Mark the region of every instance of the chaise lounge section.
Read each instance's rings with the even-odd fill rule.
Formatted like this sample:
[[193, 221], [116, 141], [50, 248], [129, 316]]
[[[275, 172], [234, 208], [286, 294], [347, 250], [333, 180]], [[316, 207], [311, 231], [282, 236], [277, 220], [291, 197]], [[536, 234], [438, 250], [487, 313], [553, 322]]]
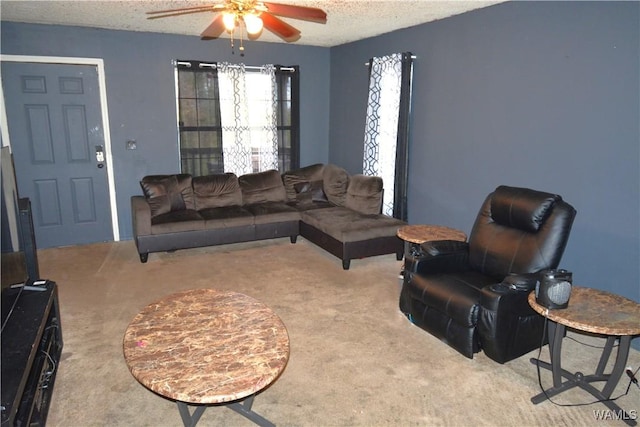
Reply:
[[239, 176], [229, 173], [196, 177], [186, 174], [145, 176], [141, 182], [144, 196], [136, 195], [131, 197], [134, 238], [141, 262], [148, 262], [148, 253], [267, 239], [289, 237], [294, 244], [299, 234], [341, 259], [345, 270], [349, 269], [351, 259], [394, 253], [399, 261], [403, 255], [403, 243], [395, 234], [405, 222], [380, 213], [382, 201], [383, 185], [381, 178], [361, 175], [350, 175], [343, 169], [334, 165], [316, 164], [281, 174], [275, 170]]

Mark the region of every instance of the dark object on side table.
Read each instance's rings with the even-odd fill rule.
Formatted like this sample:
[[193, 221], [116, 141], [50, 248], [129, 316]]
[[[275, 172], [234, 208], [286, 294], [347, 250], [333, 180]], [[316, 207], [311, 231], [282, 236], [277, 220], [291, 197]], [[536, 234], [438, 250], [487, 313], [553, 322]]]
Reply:
[[483, 350], [488, 357], [500, 363], [508, 362], [538, 347], [543, 333], [544, 319], [532, 310], [527, 301], [528, 294], [535, 288], [539, 272], [557, 267], [565, 250], [576, 211], [558, 195], [523, 188], [500, 186], [487, 196], [479, 212], [467, 242], [431, 242], [423, 244], [421, 253], [406, 259], [404, 281], [400, 299], [400, 308], [412, 322], [443, 341], [467, 357], [472, 358], [473, 354]]

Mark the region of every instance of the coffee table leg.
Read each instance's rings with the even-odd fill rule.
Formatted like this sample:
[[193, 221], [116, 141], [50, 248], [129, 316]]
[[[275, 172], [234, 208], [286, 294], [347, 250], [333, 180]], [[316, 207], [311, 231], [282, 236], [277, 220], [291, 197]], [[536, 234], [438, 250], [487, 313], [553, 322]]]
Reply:
[[[252, 421], [256, 424], [262, 427], [275, 427], [275, 424], [253, 411], [252, 412], [252, 407], [255, 395], [251, 395], [244, 400], [224, 405]], [[196, 407], [192, 414], [190, 411], [189, 406], [185, 403], [180, 401], [176, 401], [184, 426], [187, 427], [195, 427], [207, 407], [203, 405]]]
[[200, 418], [204, 412], [207, 406], [197, 406], [192, 415], [187, 404], [183, 402], [177, 401], [177, 405], [184, 425], [186, 427], [195, 427]]
[[228, 407], [238, 413], [252, 421], [258, 425], [264, 427], [275, 427], [275, 424], [274, 424], [265, 418], [255, 412], [251, 410], [253, 402], [255, 395], [251, 395], [242, 401], [229, 404]]

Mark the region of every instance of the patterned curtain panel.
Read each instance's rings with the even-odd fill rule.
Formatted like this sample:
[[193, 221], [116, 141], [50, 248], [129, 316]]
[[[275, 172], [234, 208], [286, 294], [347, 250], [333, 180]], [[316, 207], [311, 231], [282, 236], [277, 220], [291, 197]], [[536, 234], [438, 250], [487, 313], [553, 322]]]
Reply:
[[258, 113], [253, 121], [256, 127], [255, 131], [254, 146], [256, 160], [259, 165], [259, 171], [264, 171], [274, 169], [278, 169], [278, 142], [277, 119], [277, 94], [275, 66], [271, 65], [265, 65], [261, 70], [262, 80], [266, 81], [270, 84], [258, 84], [256, 88], [250, 88], [250, 92], [254, 97], [253, 102], [256, 107], [262, 109]]
[[383, 213], [406, 221], [407, 154], [408, 150], [408, 119], [410, 103], [410, 97], [412, 57], [411, 53], [399, 53], [386, 56], [373, 58], [370, 62], [370, 79], [365, 134], [363, 162], [363, 174], [382, 177], [384, 184]]
[[218, 73], [220, 93], [220, 107], [223, 141], [224, 171], [239, 175], [278, 168], [278, 151], [276, 109], [275, 66], [264, 66], [260, 73], [246, 73], [244, 64], [236, 64], [220, 63], [218, 67]]

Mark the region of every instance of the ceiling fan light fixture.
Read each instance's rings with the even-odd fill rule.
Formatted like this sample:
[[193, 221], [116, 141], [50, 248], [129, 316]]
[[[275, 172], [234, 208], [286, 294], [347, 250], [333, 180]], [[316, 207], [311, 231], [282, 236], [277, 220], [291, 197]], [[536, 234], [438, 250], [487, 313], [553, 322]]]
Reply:
[[198, 6], [191, 6], [147, 12], [149, 19], [153, 19], [200, 13], [213, 13], [213, 20], [201, 34], [201, 39], [205, 40], [218, 39], [225, 31], [230, 35], [232, 49], [236, 37], [235, 30], [239, 31], [240, 51], [244, 51], [243, 40], [247, 35], [249, 40], [257, 40], [265, 29], [288, 43], [297, 41], [300, 37], [301, 31], [278, 17], [303, 20], [323, 24], [327, 21], [326, 14], [323, 10], [314, 7], [298, 6], [258, 0], [207, 0], [211, 4], [202, 4]]
[[225, 12], [222, 14], [222, 18], [225, 29], [229, 32], [231, 32], [235, 29], [236, 23], [236, 14], [233, 12]]
[[258, 34], [262, 31], [263, 27], [263, 22], [261, 18], [256, 14], [252, 13], [248, 13], [243, 16], [243, 20], [248, 34], [254, 35]]

